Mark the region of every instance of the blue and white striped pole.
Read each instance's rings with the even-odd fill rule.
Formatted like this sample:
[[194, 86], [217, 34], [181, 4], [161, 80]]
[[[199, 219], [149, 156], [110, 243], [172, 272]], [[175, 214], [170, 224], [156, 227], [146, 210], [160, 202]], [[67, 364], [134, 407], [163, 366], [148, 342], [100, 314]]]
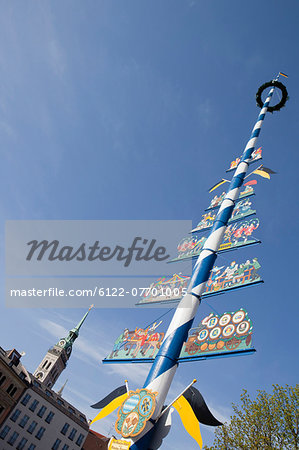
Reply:
[[[182, 299], [177, 307], [161, 346], [143, 387], [158, 393], [156, 399], [156, 409], [151, 419], [141, 434], [131, 440], [132, 444], [130, 448], [134, 450], [144, 450], [152, 448], [150, 444], [155, 431], [154, 420], [159, 417], [178, 365], [178, 359], [183, 345], [187, 338], [198, 308], [201, 302], [201, 297], [217, 257], [217, 252], [222, 242], [227, 225], [239, 195], [239, 191], [242, 185], [247, 172], [251, 156], [253, 152], [275, 87], [272, 87], [264, 103], [238, 166], [231, 181], [228, 191], [222, 203], [209, 236], [205, 243], [194, 267], [187, 294]], [[279, 74], [275, 80], [279, 79]]]

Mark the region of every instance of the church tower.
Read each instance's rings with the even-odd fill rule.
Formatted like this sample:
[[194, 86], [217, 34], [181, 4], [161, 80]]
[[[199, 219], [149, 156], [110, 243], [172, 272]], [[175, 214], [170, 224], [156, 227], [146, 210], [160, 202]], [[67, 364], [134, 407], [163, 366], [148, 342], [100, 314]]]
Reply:
[[59, 376], [66, 367], [68, 359], [69, 359], [72, 351], [72, 347], [74, 342], [77, 338], [79, 334], [79, 331], [93, 305], [92, 304], [76, 327], [69, 331], [68, 336], [60, 339], [57, 344], [50, 348], [38, 367], [35, 371], [33, 375], [49, 388], [53, 387]]

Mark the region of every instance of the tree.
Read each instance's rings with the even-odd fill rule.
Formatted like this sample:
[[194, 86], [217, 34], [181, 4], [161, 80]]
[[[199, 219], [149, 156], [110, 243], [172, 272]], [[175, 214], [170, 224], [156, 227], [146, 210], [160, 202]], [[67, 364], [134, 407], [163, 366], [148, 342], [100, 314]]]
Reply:
[[241, 405], [232, 405], [235, 414], [231, 417], [231, 421], [216, 429], [215, 434], [215, 440], [212, 447], [205, 446], [204, 450], [248, 450], [299, 449], [299, 383], [295, 387], [274, 385], [272, 394], [259, 390], [255, 400], [251, 400], [246, 390], [243, 390], [241, 397]]

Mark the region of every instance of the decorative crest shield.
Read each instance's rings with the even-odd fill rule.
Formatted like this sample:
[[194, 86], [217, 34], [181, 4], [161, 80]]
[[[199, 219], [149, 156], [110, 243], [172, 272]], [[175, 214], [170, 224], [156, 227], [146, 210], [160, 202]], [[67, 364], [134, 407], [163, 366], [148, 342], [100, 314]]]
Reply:
[[141, 433], [145, 426], [147, 421], [150, 419], [154, 412], [156, 403], [156, 397], [157, 393], [151, 391], [151, 390], [142, 388], [135, 391], [130, 391], [128, 398], [122, 404], [118, 411], [118, 418], [115, 427], [116, 431], [124, 437], [126, 438], [130, 436], [134, 437]]

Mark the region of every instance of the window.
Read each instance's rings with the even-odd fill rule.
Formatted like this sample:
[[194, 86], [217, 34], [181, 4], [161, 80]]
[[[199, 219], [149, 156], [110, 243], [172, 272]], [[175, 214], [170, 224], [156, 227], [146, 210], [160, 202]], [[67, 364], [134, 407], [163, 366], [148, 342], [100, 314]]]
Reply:
[[42, 366], [42, 368], [45, 368], [46, 364], [47, 366], [48, 360], [45, 360]]
[[58, 397], [57, 399], [57, 403], [61, 405], [64, 405], [64, 402]]
[[47, 407], [43, 405], [43, 407], [42, 405], [37, 414], [37, 416], [38, 416], [42, 418], [47, 408], [45, 408]]
[[84, 435], [80, 433], [80, 434], [76, 442], [76, 443], [79, 447], [82, 443], [84, 438]]
[[20, 434], [14, 431], [7, 442], [9, 445], [13, 445], [18, 437], [19, 435]]
[[21, 410], [17, 409], [13, 412], [13, 413], [10, 419], [14, 422], [16, 422], [16, 421], [20, 415], [21, 414]]
[[71, 414], [75, 414], [75, 410], [71, 407], [69, 405], [68, 410]]
[[12, 384], [10, 384], [6, 391], [9, 395], [14, 387], [14, 385]]
[[61, 432], [63, 435], [67, 435], [66, 434], [70, 425], [67, 423], [65, 423], [65, 424], [61, 430]]
[[35, 421], [33, 421], [30, 425], [28, 429], [27, 430], [31, 435], [35, 429], [37, 425], [37, 422]]
[[70, 447], [66, 444], [65, 443], [62, 449], [63, 450], [68, 450], [69, 448]]
[[14, 387], [9, 394], [12, 398], [13, 397], [17, 390], [17, 387]]
[[23, 397], [23, 398], [21, 402], [21, 405], [22, 403], [25, 407], [29, 401], [31, 397], [31, 395], [27, 394]]
[[30, 410], [34, 412], [39, 402], [38, 400], [33, 400], [33, 401], [30, 406], [29, 409]]
[[74, 438], [76, 434], [76, 432], [77, 430], [74, 428], [73, 428], [68, 438], [69, 438], [72, 442]]
[[33, 381], [33, 385], [37, 387], [41, 387], [41, 384], [35, 380]]
[[48, 424], [51, 422], [54, 416], [54, 414], [51, 410], [47, 416], [45, 420]]
[[[52, 391], [46, 390], [46, 394], [47, 396], [51, 396], [52, 398], [53, 394], [50, 392]], [[51, 383], [50, 382], [50, 384], [51, 384]]]
[[35, 436], [36, 438], [40, 440], [42, 437], [44, 433], [45, 429], [44, 427], [40, 427], [40, 428]]
[[0, 376], [0, 386], [5, 382], [6, 378], [6, 376], [4, 375], [2, 376]]
[[19, 425], [22, 428], [24, 428], [27, 423], [29, 419], [29, 416], [28, 415], [24, 415], [24, 417], [20, 420]]
[[56, 382], [57, 379], [59, 375], [59, 373], [57, 372], [54, 377], [53, 381]]
[[26, 442], [27, 444], [27, 439], [23, 437], [19, 443], [16, 448], [18, 450], [23, 450], [25, 446]]
[[5, 439], [6, 436], [10, 430], [10, 427], [6, 425], [2, 430], [0, 434], [0, 438], [2, 439]]
[[36, 449], [36, 445], [34, 444], [30, 444], [30, 447], [29, 445], [28, 450], [35, 450]]
[[56, 440], [52, 447], [51, 446], [51, 450], [56, 450], [58, 449], [61, 442], [61, 441], [60, 439], [56, 439]]
[[79, 417], [81, 422], [85, 422], [85, 417], [81, 415]]

